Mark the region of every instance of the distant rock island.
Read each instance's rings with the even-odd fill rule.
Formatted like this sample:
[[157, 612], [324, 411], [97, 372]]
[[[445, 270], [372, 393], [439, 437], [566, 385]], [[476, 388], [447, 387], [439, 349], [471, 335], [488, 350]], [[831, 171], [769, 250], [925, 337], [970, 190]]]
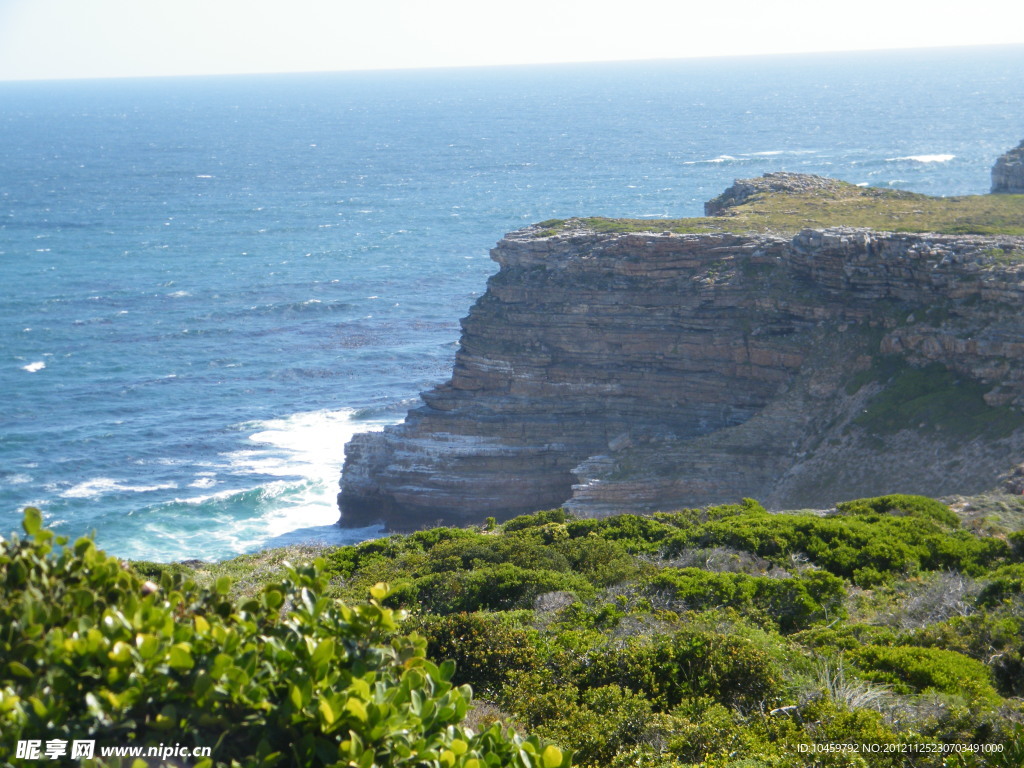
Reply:
[[1012, 194], [945, 198], [857, 186], [816, 176], [776, 173], [739, 182], [708, 204], [704, 218], [656, 221], [589, 219], [551, 220], [505, 236], [490, 253], [501, 267], [466, 318], [451, 380], [423, 394], [423, 405], [409, 412], [403, 424], [355, 436], [347, 446], [340, 501], [342, 526], [382, 520], [395, 531], [444, 522], [460, 524], [562, 506], [585, 515], [669, 510], [754, 497], [773, 508], [824, 507], [842, 499], [896, 492], [937, 495], [986, 491], [1024, 457], [1024, 198]]

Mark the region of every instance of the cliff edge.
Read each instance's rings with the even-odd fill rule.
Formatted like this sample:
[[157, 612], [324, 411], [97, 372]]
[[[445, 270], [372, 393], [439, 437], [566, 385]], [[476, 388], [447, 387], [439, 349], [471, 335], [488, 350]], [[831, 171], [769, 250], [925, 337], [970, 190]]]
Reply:
[[820, 177], [770, 174], [738, 183], [707, 205], [707, 217], [672, 221], [585, 219], [547, 222], [507, 235], [490, 254], [500, 267], [466, 318], [451, 380], [423, 394], [423, 402], [399, 425], [355, 436], [348, 445], [339, 501], [344, 526], [382, 520], [394, 530], [442, 522], [463, 523], [562, 506], [584, 514], [665, 510], [754, 497], [774, 507], [826, 506], [841, 498], [890, 493], [970, 493], [990, 488], [1024, 456], [1024, 200], [1003, 194], [948, 199], [862, 188]]

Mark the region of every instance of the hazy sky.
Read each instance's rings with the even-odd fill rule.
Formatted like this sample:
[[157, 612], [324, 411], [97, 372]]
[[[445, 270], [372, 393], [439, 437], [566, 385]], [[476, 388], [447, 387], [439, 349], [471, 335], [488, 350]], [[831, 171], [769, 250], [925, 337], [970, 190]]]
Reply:
[[308, 71], [667, 58], [744, 54], [1012, 43], [1024, 43], [1024, 9], [1005, 0], [942, 1], [863, 0], [853, 3], [829, 3], [825, 0], [519, 0], [504, 2], [487, 0], [0, 0], [0, 80], [221, 73]]

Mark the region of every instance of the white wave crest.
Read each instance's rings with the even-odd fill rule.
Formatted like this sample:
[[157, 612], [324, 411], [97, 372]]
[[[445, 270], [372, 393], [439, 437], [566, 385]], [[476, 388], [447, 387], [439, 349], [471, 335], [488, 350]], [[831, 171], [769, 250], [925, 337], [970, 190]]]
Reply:
[[46, 368], [45, 362], [41, 361], [36, 361], [29, 364], [22, 366], [22, 369], [28, 372], [33, 373], [41, 370]]
[[125, 485], [120, 481], [104, 477], [99, 477], [80, 483], [60, 493], [63, 498], [96, 498], [109, 493], [120, 492], [142, 493], [161, 490], [165, 490], [177, 488], [177, 484], [173, 483], [144, 486]]
[[923, 154], [921, 155], [915, 155], [891, 158], [886, 158], [886, 162], [907, 162], [930, 163], [941, 163], [948, 162], [957, 157], [953, 154]]
[[255, 447], [227, 453], [228, 469], [234, 476], [255, 474], [304, 481], [298, 484], [290, 483], [290, 492], [281, 495], [263, 511], [263, 525], [267, 535], [275, 536], [300, 528], [336, 524], [339, 514], [336, 500], [345, 444], [358, 432], [379, 431], [396, 419], [354, 420], [352, 409], [337, 411], [319, 411], [294, 414], [285, 418], [252, 423], [243, 426], [254, 430], [248, 437]]
[[730, 155], [723, 154], [715, 158], [695, 161], [684, 161], [682, 165], [710, 164], [716, 164], [734, 161], [738, 158]]

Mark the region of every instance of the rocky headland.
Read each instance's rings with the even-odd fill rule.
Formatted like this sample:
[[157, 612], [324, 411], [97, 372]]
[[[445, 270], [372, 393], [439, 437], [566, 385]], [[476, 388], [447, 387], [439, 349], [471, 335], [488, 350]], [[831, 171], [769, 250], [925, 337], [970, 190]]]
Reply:
[[1024, 140], [1020, 145], [1001, 156], [994, 165], [992, 171], [992, 193], [1024, 194]]
[[707, 205], [705, 218], [662, 221], [587, 219], [548, 222], [506, 235], [491, 252], [500, 267], [466, 318], [451, 380], [429, 391], [401, 425], [355, 436], [348, 445], [339, 501], [344, 526], [380, 520], [396, 531], [443, 522], [462, 523], [562, 506], [587, 515], [674, 509], [754, 497], [771, 507], [822, 507], [841, 499], [887, 493], [968, 494], [993, 487], [1024, 455], [1024, 198], [1007, 195], [943, 198], [863, 188], [820, 177], [773, 173], [738, 183]]

